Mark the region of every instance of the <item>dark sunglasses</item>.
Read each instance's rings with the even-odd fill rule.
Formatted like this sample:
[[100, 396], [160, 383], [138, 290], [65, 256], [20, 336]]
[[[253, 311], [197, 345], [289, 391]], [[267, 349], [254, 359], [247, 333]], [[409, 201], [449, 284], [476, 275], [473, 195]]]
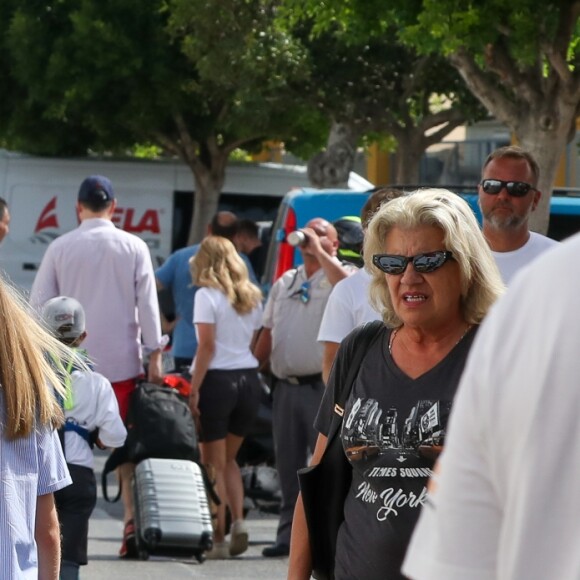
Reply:
[[510, 196], [517, 197], [524, 197], [530, 190], [534, 190], [536, 189], [526, 182], [516, 181], [506, 181], [495, 179], [483, 179], [480, 184], [484, 193], [494, 195], [499, 194], [502, 189], [505, 188]]
[[389, 254], [377, 254], [373, 255], [373, 264], [385, 273], [398, 275], [403, 273], [411, 261], [416, 272], [423, 274], [432, 272], [440, 268], [447, 261], [452, 257], [452, 252], [448, 251], [436, 251], [434, 252], [424, 253], [409, 257]]

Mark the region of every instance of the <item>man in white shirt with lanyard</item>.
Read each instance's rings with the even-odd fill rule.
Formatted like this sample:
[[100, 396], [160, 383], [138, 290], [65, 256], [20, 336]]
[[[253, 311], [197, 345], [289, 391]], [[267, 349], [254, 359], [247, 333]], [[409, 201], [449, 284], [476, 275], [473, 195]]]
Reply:
[[323, 218], [313, 218], [301, 231], [306, 234], [306, 244], [299, 247], [305, 263], [296, 269], [287, 271], [273, 286], [264, 310], [263, 327], [253, 352], [262, 365], [269, 359], [275, 382], [273, 396], [273, 428], [277, 465], [282, 493], [282, 503], [276, 543], [265, 548], [262, 553], [266, 557], [283, 557], [289, 554], [290, 534], [295, 503], [299, 492], [296, 470], [306, 465], [308, 453], [313, 451], [317, 434], [313, 426], [324, 389], [322, 378], [322, 347], [316, 340], [325, 305], [333, 285], [351, 273], [336, 257], [338, 239], [335, 227]]

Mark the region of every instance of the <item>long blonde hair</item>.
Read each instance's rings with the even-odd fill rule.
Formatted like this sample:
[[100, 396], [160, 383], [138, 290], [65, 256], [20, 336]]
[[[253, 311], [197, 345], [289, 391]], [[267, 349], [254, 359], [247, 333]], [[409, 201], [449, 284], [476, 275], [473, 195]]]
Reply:
[[234, 309], [240, 314], [248, 313], [261, 303], [262, 295], [260, 289], [249, 280], [248, 270], [246, 265], [239, 255], [233, 243], [228, 239], [218, 236], [207, 236], [202, 242], [196, 255], [190, 259], [190, 267], [193, 283], [198, 286], [218, 289], [223, 292]]
[[0, 277], [0, 389], [3, 395], [4, 408], [2, 413], [4, 420], [0, 430], [9, 440], [29, 435], [38, 423], [55, 427], [62, 423], [63, 417], [61, 406], [55, 395], [65, 393], [62, 384], [50, 363], [48, 353], [64, 360], [74, 358], [72, 351], [50, 335], [34, 318], [23, 298]]

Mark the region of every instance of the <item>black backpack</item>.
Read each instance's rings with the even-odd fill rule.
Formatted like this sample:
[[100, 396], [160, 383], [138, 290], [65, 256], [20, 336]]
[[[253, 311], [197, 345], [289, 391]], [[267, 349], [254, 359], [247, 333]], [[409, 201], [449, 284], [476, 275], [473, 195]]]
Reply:
[[175, 389], [144, 382], [139, 384], [131, 396], [126, 421], [127, 434], [126, 445], [128, 460], [133, 463], [137, 463], [146, 458], [156, 458], [185, 459], [198, 461], [199, 457], [197, 437], [195, 424], [188, 404], [184, 399]]

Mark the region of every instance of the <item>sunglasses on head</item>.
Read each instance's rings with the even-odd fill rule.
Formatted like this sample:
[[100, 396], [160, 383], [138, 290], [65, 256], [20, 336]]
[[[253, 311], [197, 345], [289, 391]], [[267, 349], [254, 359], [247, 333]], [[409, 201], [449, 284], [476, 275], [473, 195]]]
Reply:
[[524, 197], [530, 190], [534, 190], [536, 189], [526, 182], [516, 181], [505, 181], [497, 179], [483, 179], [480, 184], [484, 193], [494, 195], [499, 194], [502, 189], [505, 188], [510, 196], [517, 197]]
[[422, 274], [432, 272], [440, 268], [447, 261], [452, 257], [452, 252], [448, 251], [434, 251], [436, 252], [423, 253], [413, 256], [408, 257], [399, 255], [385, 254], [377, 254], [373, 255], [373, 264], [382, 271], [388, 274], [402, 274], [406, 269], [410, 261], [415, 271]]

